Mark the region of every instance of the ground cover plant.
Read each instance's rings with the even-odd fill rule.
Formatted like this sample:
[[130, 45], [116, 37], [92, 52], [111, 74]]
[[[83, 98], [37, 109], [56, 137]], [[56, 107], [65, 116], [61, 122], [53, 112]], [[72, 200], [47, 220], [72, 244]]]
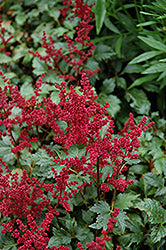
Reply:
[[165, 249], [166, 223], [166, 193], [165, 126], [165, 74], [164, 67], [165, 40], [164, 36], [165, 20], [165, 0], [147, 1], [107, 1], [102, 0], [92, 1], [74, 0], [57, 1], [33, 0], [11, 1], [5, 0], [0, 6], [1, 17], [0, 28], [0, 206], [1, 233], [0, 249], [57, 249], [61, 250], [82, 249], [96, 250], [105, 249]]

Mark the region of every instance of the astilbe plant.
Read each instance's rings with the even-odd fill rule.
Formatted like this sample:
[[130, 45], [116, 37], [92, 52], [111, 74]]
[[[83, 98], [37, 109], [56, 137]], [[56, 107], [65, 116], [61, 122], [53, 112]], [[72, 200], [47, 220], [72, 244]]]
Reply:
[[[1, 109], [0, 114], [1, 116], [0, 123], [6, 127], [6, 132], [1, 132], [1, 136], [8, 136], [12, 144], [11, 151], [17, 155], [26, 147], [32, 153], [32, 143], [37, 140], [41, 146], [45, 149], [49, 155], [54, 157], [54, 162], [62, 166], [60, 173], [57, 173], [56, 168], [52, 167], [55, 179], [55, 183], [45, 184], [33, 178], [31, 179], [27, 176], [27, 172], [24, 169], [19, 183], [17, 173], [13, 174], [6, 165], [7, 174], [3, 176], [1, 171], [1, 212], [3, 216], [7, 216], [9, 220], [2, 224], [4, 228], [3, 232], [11, 232], [11, 236], [16, 238], [18, 244], [24, 243], [19, 249], [34, 249], [33, 246], [38, 249], [45, 249], [48, 241], [47, 231], [54, 215], [58, 216], [57, 207], [61, 204], [67, 211], [71, 211], [67, 201], [74, 195], [85, 187], [90, 185], [95, 184], [97, 191], [98, 200], [103, 199], [103, 193], [107, 192], [114, 189], [114, 193], [112, 201], [112, 212], [116, 190], [123, 192], [127, 186], [132, 184], [133, 180], [126, 180], [118, 177], [120, 174], [128, 168], [125, 165], [128, 160], [138, 159], [138, 155], [136, 152], [139, 146], [138, 138], [145, 129], [149, 128], [152, 124], [146, 125], [146, 116], [136, 126], [132, 114], [117, 138], [113, 134], [113, 122], [111, 117], [106, 115], [108, 104], [101, 106], [97, 103], [91, 86], [85, 73], [82, 73], [81, 86], [78, 94], [71, 84], [69, 93], [66, 90], [66, 82], [54, 86], [60, 89], [59, 96], [60, 100], [57, 105], [49, 98], [43, 97], [43, 101], [39, 102], [38, 98], [42, 85], [43, 74], [37, 82], [34, 94], [30, 99], [26, 100], [20, 93], [17, 87], [13, 85], [8, 81], [4, 89], [0, 88]], [[86, 154], [79, 159], [79, 157], [62, 159], [41, 141], [37, 132], [35, 133], [39, 127], [44, 128], [49, 131], [51, 129], [53, 133], [53, 142], [61, 145], [67, 153], [68, 149], [74, 144], [78, 145], [81, 144], [85, 146]], [[105, 236], [102, 240], [96, 237], [94, 242], [87, 243], [88, 249], [101, 249], [105, 244], [105, 240], [108, 240], [107, 234], [113, 229], [113, 224], [117, 221], [113, 218], [118, 215], [118, 210], [115, 209], [107, 224], [108, 230], [101, 233]], [[71, 173], [79, 174], [82, 170], [82, 176], [89, 176], [91, 180], [90, 183], [83, 182], [80, 186], [77, 181], [68, 181], [69, 177]], [[42, 230], [36, 224], [35, 219], [47, 206], [49, 211], [41, 224]], [[102, 174], [101, 170], [109, 165], [114, 171], [112, 174], [108, 175], [104, 183], [101, 183]], [[50, 201], [44, 197], [44, 191], [52, 193], [52, 197], [58, 199], [57, 204], [53, 207], [49, 205]], [[15, 140], [12, 134], [14, 125], [21, 128], [19, 137]], [[14, 107], [20, 108], [21, 113], [13, 118], [9, 118]], [[100, 131], [107, 124], [108, 126], [105, 135], [101, 138]], [[66, 126], [64, 132], [58, 124], [59, 120], [65, 122]], [[37, 204], [35, 201], [39, 198], [43, 200]], [[79, 243], [78, 248], [83, 249], [81, 245]], [[6, 80], [1, 71], [1, 76]], [[40, 248], [37, 243], [40, 242]], [[1, 161], [4, 166], [6, 164]]]
[[[3, 129], [0, 133], [0, 138], [9, 137], [12, 146], [11, 152], [15, 154], [17, 160], [16, 165], [21, 169], [21, 175], [14, 173], [4, 161], [0, 158], [0, 211], [3, 217], [3, 233], [9, 232], [18, 245], [18, 249], [48, 249], [48, 245], [52, 220], [60, 216], [58, 209], [62, 208], [70, 213], [70, 207], [69, 200], [77, 194], [89, 187], [95, 186], [97, 193], [97, 202], [106, 201], [106, 193], [112, 192], [112, 200], [110, 203], [110, 217], [107, 223], [107, 230], [102, 230], [100, 233], [96, 231], [93, 241], [87, 243], [83, 246], [81, 242], [77, 241], [77, 248], [93, 250], [105, 249], [106, 242], [110, 240], [110, 235], [117, 220], [115, 219], [119, 213], [119, 209], [114, 207], [114, 203], [117, 191], [124, 192], [127, 187], [133, 184], [133, 181], [126, 178], [122, 178], [122, 174], [128, 171], [127, 162], [138, 159], [137, 151], [140, 145], [138, 139], [143, 131], [151, 127], [153, 123], [147, 125], [145, 116], [139, 123], [135, 124], [133, 115], [131, 113], [128, 121], [118, 135], [114, 135], [114, 123], [111, 117], [107, 113], [108, 103], [102, 106], [98, 102], [88, 78], [93, 73], [81, 68], [81, 66], [92, 53], [93, 45], [89, 40], [88, 34], [92, 28], [89, 24], [91, 20], [90, 13], [91, 8], [84, 4], [80, 1], [76, 0], [73, 6], [73, 14], [78, 16], [80, 19], [75, 40], [83, 46], [80, 51], [69, 37], [65, 37], [68, 44], [69, 56], [65, 56], [60, 50], [55, 50], [51, 37], [48, 45], [45, 34], [43, 40], [47, 55], [45, 58], [36, 53], [32, 53], [47, 64], [51, 63], [53, 58], [54, 66], [58, 69], [59, 55], [71, 66], [75, 73], [74, 75], [57, 72], [61, 77], [70, 82], [76, 81], [79, 86], [76, 90], [71, 83], [68, 89], [66, 81], [62, 81], [60, 85], [55, 84], [55, 91], [59, 90], [59, 103], [54, 103], [50, 96], [42, 97], [41, 92], [45, 76], [44, 72], [37, 80], [33, 95], [27, 99], [22, 95], [18, 87], [10, 82], [1, 71], [0, 74], [4, 82], [5, 87], [0, 87], [0, 124]], [[20, 159], [21, 152], [28, 148], [29, 153], [33, 155], [40, 148], [44, 149], [53, 161], [54, 165], [51, 169], [54, 177], [46, 183], [40, 179], [34, 178], [32, 174], [23, 169]], [[79, 147], [80, 145], [84, 148], [84, 152], [81, 157], [76, 156], [68, 158], [68, 152], [73, 145]], [[50, 147], [50, 140], [55, 145], [60, 146], [65, 153], [67, 157], [62, 157]], [[70, 176], [74, 174], [76, 176], [80, 175], [82, 178], [81, 184], [76, 180], [70, 180]], [[69, 246], [53, 246], [49, 249], [69, 250]], [[104, 171], [107, 168], [114, 171], [109, 171], [104, 180], [102, 178]], [[64, 1], [64, 4], [70, 5], [72, 1]], [[42, 215], [42, 219], [39, 226], [38, 220]], [[13, 110], [19, 110], [18, 114], [14, 114]], [[56, 166], [60, 166], [60, 171], [57, 171]], [[65, 124], [65, 128], [61, 127], [61, 123]], [[88, 47], [88, 52], [83, 50]], [[101, 133], [104, 128], [106, 133]], [[63, 16], [64, 10], [60, 10]], [[89, 177], [88, 181], [83, 177]], [[37, 148], [33, 146], [36, 142]], [[14, 135], [17, 130], [17, 137]], [[74, 59], [76, 55], [79, 59]], [[121, 247], [117, 246], [117, 250]], [[53, 200], [57, 201], [52, 203]]]

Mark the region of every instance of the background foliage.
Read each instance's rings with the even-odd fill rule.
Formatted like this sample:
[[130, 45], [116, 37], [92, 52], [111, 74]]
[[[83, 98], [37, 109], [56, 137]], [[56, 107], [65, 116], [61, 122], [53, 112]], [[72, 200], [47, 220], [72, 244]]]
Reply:
[[[113, 249], [117, 243], [124, 249], [160, 249], [166, 248], [166, 165], [165, 153], [166, 149], [166, 141], [165, 137], [166, 127], [166, 61], [165, 57], [166, 49], [165, 33], [166, 29], [165, 12], [166, 0], [157, 0], [153, 1], [147, 0], [120, 1], [114, 0], [86, 0], [87, 4], [96, 3], [92, 8], [94, 15], [92, 23], [95, 27], [90, 33], [91, 40], [96, 46], [92, 55], [85, 63], [84, 68], [88, 70], [101, 70], [88, 78], [98, 96], [99, 104], [110, 103], [108, 114], [113, 117], [116, 125], [115, 132], [122, 128], [131, 111], [138, 121], [143, 114], [155, 122], [154, 128], [140, 137], [141, 146], [139, 150], [140, 159], [136, 162], [128, 162], [129, 170], [128, 177], [136, 182], [124, 192], [116, 196], [115, 204], [120, 210], [112, 235], [111, 241], [107, 242], [106, 249]], [[18, 86], [23, 96], [27, 99], [32, 95], [36, 79], [45, 71], [46, 75], [45, 80], [49, 82], [49, 86], [43, 84], [41, 96], [47, 96], [50, 92], [55, 103], [59, 101], [58, 92], [52, 90], [52, 85], [61, 82], [56, 72], [50, 70], [44, 62], [33, 56], [29, 51], [38, 51], [40, 55], [44, 55], [42, 36], [44, 30], [47, 36], [51, 35], [54, 41], [54, 45], [57, 49], [62, 48], [64, 54], [69, 52], [63, 35], [67, 34], [72, 40], [78, 21], [73, 22], [67, 21], [63, 22], [59, 8], [62, 8], [62, 1], [30, 0], [4, 0], [0, 5], [1, 19], [5, 21], [1, 24], [6, 30], [5, 36], [6, 40], [13, 34], [13, 38], [7, 43], [7, 51], [12, 53], [7, 56], [4, 51], [0, 51], [0, 68], [10, 80], [14, 84]], [[53, 235], [48, 243], [48, 247], [63, 245], [69, 246], [71, 250], [75, 248], [76, 239], [84, 243], [93, 240], [95, 229], [105, 229], [109, 216], [109, 208], [105, 202], [92, 206], [90, 210], [83, 209], [83, 199], [80, 194], [74, 197], [70, 205], [72, 213], [62, 211], [63, 215], [60, 219], [62, 227], [53, 229]], [[24, 150], [24, 156], [20, 157], [21, 164], [29, 173], [47, 183], [53, 176], [52, 171], [46, 167], [52, 164], [52, 159], [40, 148], [33, 156]], [[11, 144], [6, 136], [0, 142], [0, 157], [14, 170], [18, 169], [16, 157], [11, 151]], [[1, 236], [0, 249], [17, 249], [14, 240], [7, 234]], [[58, 65], [65, 72], [72, 73], [65, 61], [61, 60]], [[80, 154], [82, 149], [72, 147], [69, 152], [69, 156]], [[87, 190], [85, 196], [89, 206], [92, 202], [89, 198], [89, 194]], [[96, 192], [92, 185], [90, 192], [96, 197]], [[4, 88], [5, 82], [0, 78], [0, 86]], [[60, 152], [61, 148], [56, 147], [55, 151]], [[78, 182], [82, 183], [81, 176]], [[4, 130], [1, 124], [0, 129]], [[17, 113], [18, 109], [13, 111]]]

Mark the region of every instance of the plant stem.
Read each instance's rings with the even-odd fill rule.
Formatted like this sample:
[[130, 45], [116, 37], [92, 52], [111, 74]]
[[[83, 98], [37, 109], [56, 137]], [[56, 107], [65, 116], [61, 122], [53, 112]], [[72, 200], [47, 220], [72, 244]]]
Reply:
[[100, 175], [99, 168], [99, 156], [97, 159], [97, 190], [98, 200], [100, 200], [100, 178], [99, 173]]

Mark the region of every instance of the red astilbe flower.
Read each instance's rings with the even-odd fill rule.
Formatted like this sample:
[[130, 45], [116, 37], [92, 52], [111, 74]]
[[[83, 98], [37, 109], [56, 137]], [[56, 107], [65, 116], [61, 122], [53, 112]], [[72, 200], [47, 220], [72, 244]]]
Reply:
[[[57, 105], [49, 98], [43, 98], [43, 103], [38, 101], [38, 94], [41, 88], [44, 75], [41, 76], [37, 82], [37, 86], [34, 91], [34, 95], [28, 100], [21, 96], [17, 87], [13, 85], [9, 84], [3, 91], [9, 90], [13, 101], [6, 100], [6, 92], [4, 92], [5, 97], [1, 96], [2, 102], [2, 116], [1, 123], [5, 125], [13, 147], [12, 152], [16, 154], [26, 147], [31, 151], [31, 146], [32, 142], [37, 141], [37, 137], [32, 137], [30, 132], [34, 132], [34, 128], [41, 126], [45, 126], [48, 130], [51, 128], [54, 135], [54, 142], [60, 144], [66, 151], [74, 144], [84, 144], [90, 159], [88, 163], [85, 156], [80, 160], [76, 158], [72, 160], [64, 159], [62, 160], [44, 146], [48, 153], [55, 157], [55, 162], [63, 167], [61, 173], [57, 177], [56, 169], [53, 170], [57, 184], [54, 196], [58, 196], [59, 202], [68, 210], [70, 210], [68, 206], [67, 201], [71, 195], [75, 195], [80, 190], [85, 187], [86, 183], [82, 183], [78, 188], [71, 188], [71, 192], [66, 193], [65, 189], [75, 185], [68, 182], [71, 169], [75, 169], [77, 173], [82, 170], [84, 175], [88, 174], [92, 178], [97, 179], [96, 162], [98, 165], [98, 175], [101, 179], [101, 170], [107, 165], [114, 168], [113, 174], [107, 178], [107, 182], [120, 191], [124, 191], [127, 186], [134, 182], [130, 180], [119, 179], [119, 176], [123, 170], [127, 159], [131, 160], [138, 158], [138, 154], [132, 152], [137, 150], [139, 146], [138, 138], [144, 130], [148, 128], [153, 124], [145, 125], [145, 117], [136, 125], [131, 113], [129, 121], [121, 132], [121, 136], [117, 137], [112, 137], [114, 124], [111, 117], [106, 115], [108, 104], [101, 106], [96, 102], [96, 98], [85, 72], [83, 72], [80, 82], [82, 86], [76, 91], [71, 84], [69, 93], [67, 91], [65, 82], [54, 86], [60, 90], [59, 95], [60, 101]], [[25, 123], [29, 126], [21, 130], [19, 138], [15, 142], [12, 136], [12, 124], [18, 124], [21, 128]], [[13, 107], [18, 107], [22, 109], [21, 114], [12, 119], [8, 118]], [[108, 123], [108, 128], [104, 136], [101, 139], [100, 131]], [[100, 186], [102, 191], [108, 192], [109, 188], [108, 184], [104, 183]], [[58, 120], [65, 122], [66, 126], [64, 131], [58, 126]]]
[[[49, 239], [47, 232], [50, 226], [50, 224], [55, 214], [59, 215], [58, 212], [50, 206], [49, 207], [50, 200], [45, 197], [44, 192], [50, 190], [48, 191], [52, 191], [53, 185], [49, 184], [44, 184], [38, 180], [34, 178], [31, 180], [27, 175], [26, 171], [24, 169], [22, 172], [21, 180], [19, 180], [18, 173], [13, 173], [8, 167], [2, 159], [0, 159], [0, 212], [2, 216], [10, 218], [10, 220], [2, 223], [3, 228], [2, 233], [10, 232], [12, 237], [16, 239], [17, 245], [22, 245], [16, 249], [46, 249]], [[41, 212], [47, 208], [48, 207], [49, 211], [41, 223], [39, 228], [36, 223], [36, 218], [41, 216]], [[3, 174], [2, 166], [5, 166], [6, 174]], [[41, 198], [40, 202], [36, 201]]]
[[[85, 73], [86, 71], [87, 76], [91, 76], [99, 71], [99, 69], [95, 70], [84, 69], [85, 64], [86, 64], [88, 59], [92, 54], [92, 53], [95, 48], [94, 44], [90, 40], [89, 32], [94, 28], [90, 23], [92, 19], [91, 14], [92, 14], [91, 9], [92, 6], [89, 6], [81, 0], [75, 0], [75, 3], [72, 4], [72, 1], [63, 1], [64, 8], [60, 9], [61, 14], [65, 17], [67, 16], [67, 11], [69, 11], [69, 6], [72, 6], [70, 21], [71, 21], [77, 17], [79, 18], [78, 24], [76, 28], [76, 33], [73, 39], [68, 36], [64, 33], [64, 38], [67, 44], [68, 50], [68, 54], [62, 52], [62, 48], [58, 49], [55, 48], [54, 42], [51, 35], [48, 40], [44, 30], [42, 39], [43, 43], [42, 47], [45, 48], [45, 56], [40, 55], [38, 51], [34, 52], [29, 50], [29, 52], [42, 61], [48, 66], [48, 70], [54, 71], [61, 78], [71, 83], [76, 82], [78, 86], [79, 84], [80, 75], [83, 69]], [[70, 69], [70, 72], [64, 72], [59, 66], [59, 60], [63, 60], [70, 65], [72, 69], [72, 74]]]

